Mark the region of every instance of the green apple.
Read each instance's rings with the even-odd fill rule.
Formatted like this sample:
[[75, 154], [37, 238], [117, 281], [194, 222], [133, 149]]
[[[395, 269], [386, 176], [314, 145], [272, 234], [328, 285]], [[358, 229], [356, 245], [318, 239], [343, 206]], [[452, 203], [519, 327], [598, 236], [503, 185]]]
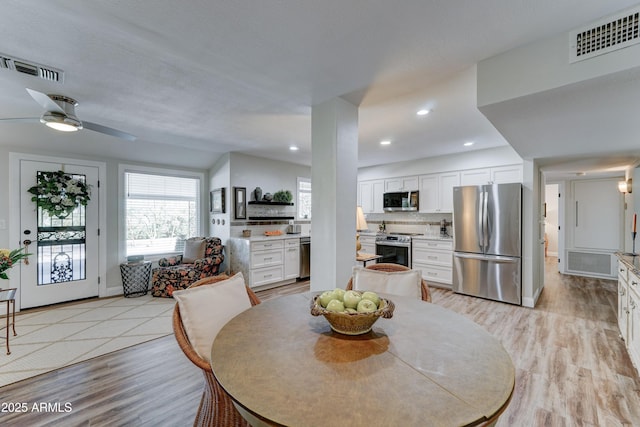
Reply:
[[326, 291], [322, 292], [318, 298], [319, 303], [322, 307], [326, 308], [328, 303], [332, 300], [336, 298], [335, 294], [333, 290], [329, 290], [331, 291]]
[[379, 307], [380, 303], [380, 299], [377, 293], [370, 291], [366, 291], [362, 293], [362, 299], [366, 299], [370, 300], [376, 304], [376, 307]]
[[362, 297], [360, 292], [352, 290], [348, 290], [350, 291], [346, 291], [343, 297], [344, 306], [347, 308], [353, 308], [355, 309], [360, 301], [361, 301]]
[[343, 289], [339, 288], [335, 288], [333, 291], [336, 299], [340, 300], [338, 301], [343, 301], [343, 298], [346, 291]]
[[358, 303], [357, 307], [357, 311], [360, 313], [366, 313], [373, 312], [377, 310], [377, 306], [376, 305], [373, 301], [367, 299], [363, 299]]
[[356, 314], [358, 313], [356, 309], [352, 308], [345, 308], [345, 312], [351, 314]]
[[345, 309], [343, 302], [336, 299], [332, 299], [328, 304], [327, 303], [326, 310], [334, 312], [343, 312]]

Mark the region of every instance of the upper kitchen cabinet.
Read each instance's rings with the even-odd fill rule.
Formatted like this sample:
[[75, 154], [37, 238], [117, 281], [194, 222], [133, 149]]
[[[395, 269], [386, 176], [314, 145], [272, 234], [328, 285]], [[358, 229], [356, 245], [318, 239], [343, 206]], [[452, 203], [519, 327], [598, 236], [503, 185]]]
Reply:
[[446, 173], [425, 175], [419, 176], [419, 211], [426, 213], [451, 213], [453, 210], [453, 187], [460, 185], [460, 172], [448, 172]]
[[411, 176], [407, 177], [403, 177], [388, 179], [384, 181], [385, 186], [384, 191], [387, 192], [415, 191], [418, 191], [419, 187], [419, 180], [417, 176]]
[[381, 179], [379, 180], [370, 180], [358, 182], [358, 193], [357, 197], [358, 203], [362, 208], [364, 213], [383, 213], [383, 196], [385, 185], [385, 181]]
[[504, 183], [522, 183], [523, 170], [522, 165], [510, 165], [506, 166], [487, 168], [473, 169], [461, 171], [460, 176], [460, 185], [464, 186], [469, 185], [501, 184]]

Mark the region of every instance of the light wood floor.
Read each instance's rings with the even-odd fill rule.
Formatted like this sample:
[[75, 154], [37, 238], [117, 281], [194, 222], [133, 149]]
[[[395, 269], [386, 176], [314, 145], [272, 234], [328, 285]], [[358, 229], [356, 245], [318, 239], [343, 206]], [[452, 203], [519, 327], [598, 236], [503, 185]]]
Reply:
[[[441, 289], [433, 289], [433, 302], [448, 308], [474, 320], [499, 339], [511, 356], [516, 367], [516, 387], [512, 401], [498, 422], [498, 426], [571, 426], [576, 425], [599, 426], [640, 426], [640, 378], [632, 366], [618, 332], [616, 321], [616, 282], [561, 276], [554, 271], [554, 259], [549, 259], [545, 287], [535, 310], [460, 295]], [[173, 337], [169, 336], [1, 388], [0, 404], [25, 402], [29, 405], [27, 414], [0, 412], [0, 426], [191, 426], [202, 391], [202, 374], [184, 356], [178, 348]], [[287, 293], [308, 291], [308, 281], [297, 285], [258, 293], [263, 301]], [[61, 404], [62, 411], [66, 402], [71, 404], [71, 412], [34, 412], [33, 403]]]

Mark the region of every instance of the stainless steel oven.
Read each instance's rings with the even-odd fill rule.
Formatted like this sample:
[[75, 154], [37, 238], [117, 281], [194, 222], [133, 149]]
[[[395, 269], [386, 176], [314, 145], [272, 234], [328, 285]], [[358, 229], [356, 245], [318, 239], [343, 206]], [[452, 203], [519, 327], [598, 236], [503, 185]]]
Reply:
[[383, 257], [377, 260], [378, 263], [393, 263], [402, 265], [411, 268], [411, 239], [410, 235], [394, 234], [381, 234], [376, 237], [376, 254]]

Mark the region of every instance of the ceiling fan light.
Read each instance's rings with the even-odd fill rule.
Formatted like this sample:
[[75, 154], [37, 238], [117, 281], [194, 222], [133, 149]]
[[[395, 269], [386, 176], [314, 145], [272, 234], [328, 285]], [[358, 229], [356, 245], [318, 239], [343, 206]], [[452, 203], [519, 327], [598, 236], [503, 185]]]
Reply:
[[60, 131], [67, 132], [71, 132], [76, 131], [82, 129], [82, 122], [76, 118], [59, 113], [55, 112], [47, 112], [41, 117], [40, 121], [50, 128]]

